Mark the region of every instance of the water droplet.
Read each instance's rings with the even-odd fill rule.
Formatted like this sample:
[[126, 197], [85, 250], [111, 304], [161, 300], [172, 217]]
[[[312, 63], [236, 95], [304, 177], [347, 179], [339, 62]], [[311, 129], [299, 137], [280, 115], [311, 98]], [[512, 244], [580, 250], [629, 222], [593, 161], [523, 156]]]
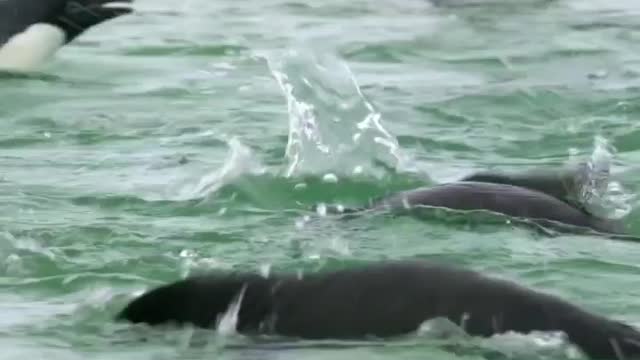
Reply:
[[326, 216], [327, 212], [327, 208], [325, 204], [324, 203], [320, 203], [316, 208], [316, 212], [321, 216]]
[[336, 183], [338, 182], [338, 178], [335, 174], [329, 173], [330, 174], [325, 174], [323, 177], [323, 182], [328, 183]]

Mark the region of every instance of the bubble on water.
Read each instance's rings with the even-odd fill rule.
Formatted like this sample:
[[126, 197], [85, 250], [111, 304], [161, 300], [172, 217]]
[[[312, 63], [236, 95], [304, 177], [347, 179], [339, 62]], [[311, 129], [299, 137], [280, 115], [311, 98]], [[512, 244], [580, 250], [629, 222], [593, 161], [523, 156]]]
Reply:
[[296, 190], [302, 190], [307, 188], [307, 184], [305, 183], [299, 183], [294, 186], [295, 191]]

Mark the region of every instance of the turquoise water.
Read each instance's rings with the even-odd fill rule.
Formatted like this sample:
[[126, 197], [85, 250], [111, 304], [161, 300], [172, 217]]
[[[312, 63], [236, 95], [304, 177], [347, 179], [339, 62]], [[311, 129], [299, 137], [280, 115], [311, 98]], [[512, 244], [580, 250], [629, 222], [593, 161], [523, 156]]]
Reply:
[[640, 148], [640, 21], [640, 3], [633, 1], [440, 1], [435, 4], [424, 0], [299, 2], [278, 0], [222, 1], [137, 0], [136, 13], [93, 29], [57, 55], [42, 72], [28, 77], [4, 76], [0, 79], [0, 296], [1, 358], [94, 359], [263, 359], [349, 359], [359, 355], [373, 359], [478, 359], [486, 348], [528, 359], [580, 357], [562, 339], [544, 334], [509, 334], [491, 339], [465, 339], [460, 351], [448, 352], [433, 344], [427, 332], [394, 343], [293, 343], [281, 349], [246, 347], [242, 337], [190, 329], [159, 331], [112, 323], [112, 316], [131, 298], [147, 288], [206, 269], [313, 270], [389, 258], [435, 259], [460, 264], [554, 293], [597, 312], [640, 325], [638, 244], [580, 235], [543, 236], [505, 222], [459, 217], [427, 221], [371, 215], [345, 222], [309, 209], [319, 204], [357, 205], [393, 191], [452, 180], [482, 169], [516, 170], [567, 164], [605, 156], [611, 163], [612, 181], [609, 195], [634, 235], [640, 235], [640, 222], [636, 218]]

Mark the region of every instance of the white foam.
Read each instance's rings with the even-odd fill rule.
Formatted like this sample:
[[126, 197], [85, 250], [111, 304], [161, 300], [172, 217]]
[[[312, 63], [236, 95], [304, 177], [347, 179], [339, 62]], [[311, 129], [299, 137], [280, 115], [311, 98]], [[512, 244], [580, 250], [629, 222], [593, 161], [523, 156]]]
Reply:
[[66, 36], [63, 30], [58, 27], [48, 24], [44, 24], [39, 23], [31, 26], [21, 33], [15, 35], [8, 40], [0, 49], [0, 69], [3, 70], [17, 72], [26, 72], [33, 71], [40, 67], [54, 55], [66, 42]]

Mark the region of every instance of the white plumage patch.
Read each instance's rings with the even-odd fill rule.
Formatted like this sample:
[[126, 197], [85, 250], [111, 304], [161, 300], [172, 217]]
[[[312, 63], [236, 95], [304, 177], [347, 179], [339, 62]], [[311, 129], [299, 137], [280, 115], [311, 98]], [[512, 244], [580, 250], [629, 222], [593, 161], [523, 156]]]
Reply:
[[0, 70], [8, 71], [23, 72], [33, 71], [40, 67], [56, 53], [66, 43], [66, 36], [63, 30], [53, 25], [40, 23], [31, 26], [21, 33], [15, 35], [0, 47]]

